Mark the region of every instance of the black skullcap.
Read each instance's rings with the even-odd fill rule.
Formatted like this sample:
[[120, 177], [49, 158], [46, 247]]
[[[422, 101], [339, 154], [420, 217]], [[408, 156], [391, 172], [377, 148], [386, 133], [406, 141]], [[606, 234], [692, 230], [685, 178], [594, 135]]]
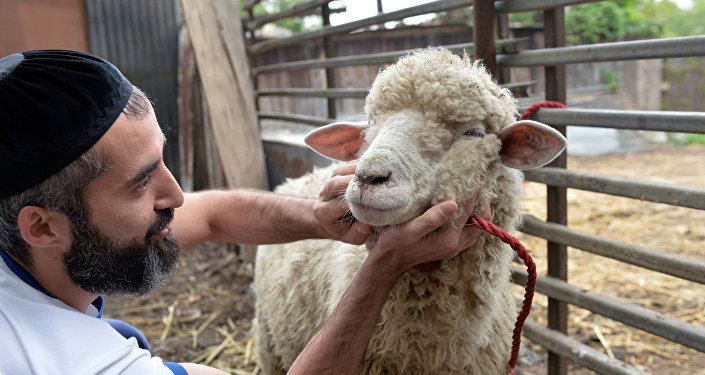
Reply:
[[115, 66], [104, 60], [82, 52], [62, 50], [35, 50], [14, 54], [0, 59], [0, 199], [19, 193], [39, 183], [56, 173], [88, 151], [114, 123], [126, 105], [132, 92], [132, 85]]

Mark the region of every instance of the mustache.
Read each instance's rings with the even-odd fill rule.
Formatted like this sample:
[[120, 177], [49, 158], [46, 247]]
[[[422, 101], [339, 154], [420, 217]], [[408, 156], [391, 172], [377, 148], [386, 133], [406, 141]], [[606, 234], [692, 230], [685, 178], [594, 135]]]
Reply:
[[146, 238], [149, 239], [153, 235], [160, 232], [168, 227], [169, 224], [173, 221], [174, 215], [174, 208], [167, 208], [162, 210], [156, 211], [157, 218], [147, 231]]

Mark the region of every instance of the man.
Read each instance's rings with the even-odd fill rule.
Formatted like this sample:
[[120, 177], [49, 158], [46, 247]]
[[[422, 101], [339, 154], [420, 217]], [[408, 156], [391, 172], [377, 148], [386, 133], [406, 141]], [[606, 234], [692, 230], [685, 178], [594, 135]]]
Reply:
[[[145, 294], [168, 281], [178, 260], [180, 246], [191, 247], [206, 241], [226, 241], [256, 244], [286, 242], [309, 238], [330, 238], [357, 244], [364, 243], [372, 228], [360, 222], [340, 220], [348, 209], [337, 193], [346, 187], [355, 169], [355, 163], [341, 166], [315, 201], [262, 192], [242, 190], [183, 193], [161, 159], [165, 140], [148, 99], [108, 62], [77, 51], [39, 50], [11, 55], [0, 60], [0, 272], [0, 374], [124, 373], [129, 374], [219, 374], [224, 372], [196, 364], [165, 363], [137, 345], [140, 334], [124, 336], [102, 319], [103, 294]], [[442, 202], [411, 222], [385, 230], [370, 250], [370, 255], [333, 314], [296, 360], [290, 373], [354, 373], [361, 359], [385, 299], [399, 274], [422, 262], [452, 257], [475, 241], [479, 228], [440, 226], [458, 210], [455, 202]], [[470, 200], [460, 222], [466, 222], [475, 202]], [[422, 253], [420, 248], [437, 250]]]

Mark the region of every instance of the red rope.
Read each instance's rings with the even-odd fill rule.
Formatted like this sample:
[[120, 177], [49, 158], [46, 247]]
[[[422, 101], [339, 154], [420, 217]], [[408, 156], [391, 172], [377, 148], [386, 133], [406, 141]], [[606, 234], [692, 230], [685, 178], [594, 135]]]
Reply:
[[473, 224], [487, 232], [497, 237], [504, 242], [510, 245], [517, 253], [527, 267], [528, 275], [522, 307], [516, 319], [515, 327], [513, 331], [513, 339], [510, 359], [508, 363], [508, 372], [512, 371], [518, 362], [519, 352], [521, 341], [521, 334], [524, 323], [530, 312], [537, 278], [536, 267], [531, 257], [518, 240], [499, 227], [477, 216], [469, 218]]
[[559, 102], [553, 101], [543, 101], [545, 102], [540, 102], [533, 105], [528, 108], [527, 109], [521, 117], [520, 120], [524, 120], [528, 118], [534, 112], [540, 108], [544, 107], [563, 108], [567, 108], [565, 104]]
[[[535, 264], [533, 260], [521, 243], [515, 238], [502, 229], [491, 223], [477, 216], [469, 218], [474, 225], [495, 236], [512, 247], [523, 261], [527, 268], [528, 274], [523, 303], [520, 311], [516, 319], [515, 327], [513, 331], [512, 348], [507, 370], [507, 374], [515, 374], [514, 369], [518, 361], [519, 353], [521, 342], [521, 333], [526, 319], [530, 312], [534, 295], [537, 277]], [[535, 104], [529, 107], [519, 119], [524, 121], [540, 108], [548, 107], [559, 108], [568, 108], [562, 103], [554, 101], [543, 101]]]
[[[514, 369], [518, 361], [521, 342], [521, 333], [526, 319], [530, 313], [537, 279], [536, 266], [531, 257], [521, 243], [515, 238], [502, 229], [491, 223], [477, 216], [474, 216], [469, 219], [473, 224], [498, 238], [509, 245], [514, 250], [523, 261], [527, 268], [528, 274], [523, 303], [520, 311], [516, 319], [515, 327], [513, 331], [512, 348], [507, 370], [508, 374], [515, 375]], [[519, 119], [524, 120], [540, 108], [548, 107], [559, 108], [568, 108], [562, 103], [554, 101], [543, 101], [535, 104], [529, 107]], [[440, 266], [440, 261], [427, 263], [416, 267], [425, 272], [430, 272]], [[443, 283], [436, 277], [430, 276], [430, 280], [437, 286], [443, 286]]]

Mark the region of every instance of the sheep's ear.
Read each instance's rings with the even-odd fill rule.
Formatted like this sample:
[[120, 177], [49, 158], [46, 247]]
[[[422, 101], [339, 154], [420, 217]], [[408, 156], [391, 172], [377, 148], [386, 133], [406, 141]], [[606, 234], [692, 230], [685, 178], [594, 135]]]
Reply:
[[503, 164], [513, 168], [522, 170], [536, 168], [547, 164], [553, 160], [565, 149], [567, 141], [561, 133], [554, 129], [541, 123], [529, 120], [523, 120], [508, 125], [501, 129], [498, 135], [502, 142], [500, 154]]
[[304, 140], [307, 145], [319, 153], [329, 158], [341, 161], [349, 161], [355, 159], [364, 140], [361, 133], [369, 126], [364, 122], [339, 122], [323, 126], [309, 133]]

